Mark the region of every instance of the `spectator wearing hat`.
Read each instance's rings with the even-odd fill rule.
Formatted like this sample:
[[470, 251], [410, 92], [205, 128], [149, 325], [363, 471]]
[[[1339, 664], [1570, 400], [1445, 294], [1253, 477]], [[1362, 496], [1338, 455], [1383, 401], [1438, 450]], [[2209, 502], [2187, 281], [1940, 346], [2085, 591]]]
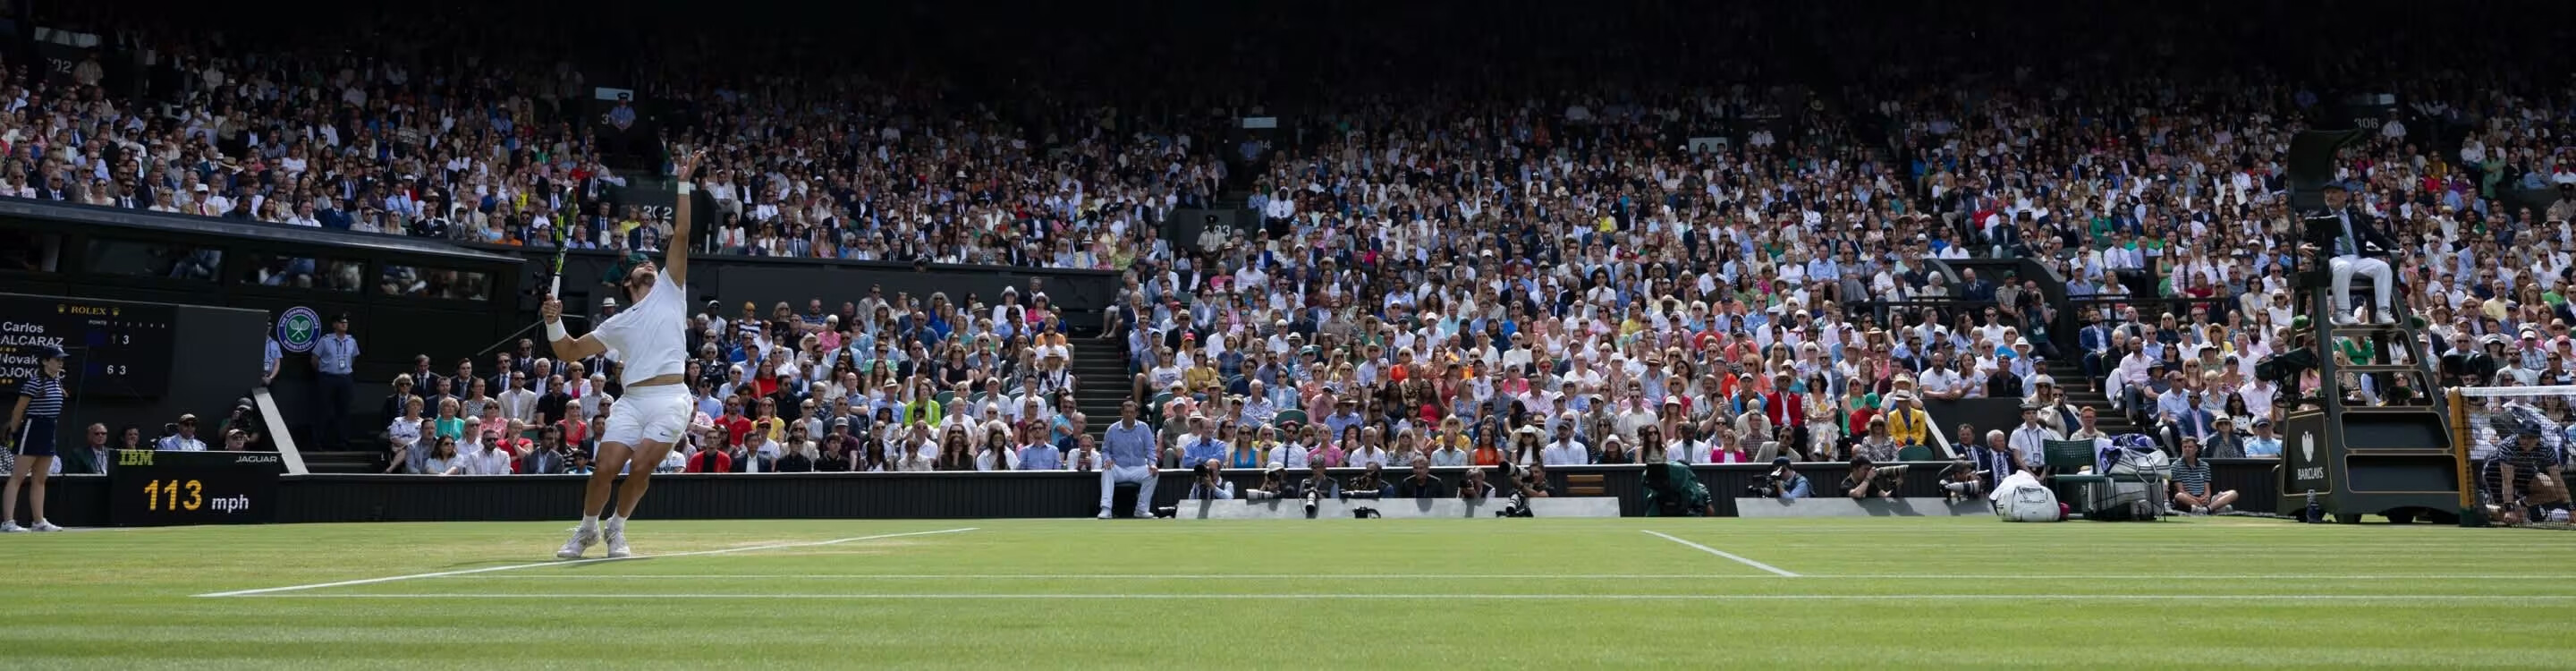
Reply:
[[2246, 435], [2235, 426], [2235, 420], [2231, 417], [2221, 415], [2215, 419], [2213, 430], [2202, 443], [2202, 455], [2208, 458], [2221, 459], [2237, 459], [2246, 457], [2245, 448]]
[[354, 359], [360, 355], [359, 343], [349, 332], [349, 316], [343, 312], [332, 319], [330, 333], [322, 335], [313, 345], [313, 362], [318, 376], [317, 398], [321, 406], [315, 436], [314, 449], [331, 449], [346, 438], [346, 421], [355, 393], [353, 373]]
[[2273, 421], [2269, 418], [2255, 419], [2253, 433], [2242, 441], [2242, 456], [2249, 458], [2279, 458], [2281, 454], [2282, 442], [2274, 433]]
[[1909, 392], [1897, 391], [1890, 394], [1889, 399], [1891, 405], [1884, 415], [1890, 436], [1899, 446], [1922, 445], [1930, 444], [1931, 419], [1926, 412], [1915, 407], [1913, 397]]
[[1349, 428], [1359, 426], [1367, 420], [1357, 411], [1358, 400], [1356, 396], [1344, 395], [1337, 398], [1333, 413], [1325, 417], [1322, 422], [1327, 431], [1327, 435], [1342, 436]]
[[182, 414], [176, 423], [176, 432], [160, 440], [155, 449], [161, 451], [207, 451], [207, 444], [196, 437], [198, 418], [192, 414]]

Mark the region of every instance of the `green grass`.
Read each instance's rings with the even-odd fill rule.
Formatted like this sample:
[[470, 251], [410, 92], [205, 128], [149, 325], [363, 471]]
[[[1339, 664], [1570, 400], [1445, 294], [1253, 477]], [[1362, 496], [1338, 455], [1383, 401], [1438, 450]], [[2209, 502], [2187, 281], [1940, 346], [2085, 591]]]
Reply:
[[[938, 668], [1292, 668], [1973, 667], [2568, 667], [2576, 664], [2575, 535], [2521, 530], [2314, 525], [2222, 517], [2149, 524], [2006, 525], [1985, 517], [1827, 520], [805, 521], [637, 521], [629, 532], [640, 553], [729, 552], [623, 561], [556, 564], [225, 597], [213, 593], [544, 563], [569, 523], [394, 524], [168, 528], [0, 537], [0, 553], [14, 569], [0, 623], [0, 668], [211, 666], [215, 667], [782, 666]], [[1646, 532], [1656, 531], [1798, 575], [1787, 577]], [[973, 531], [782, 547], [771, 546], [968, 527]]]

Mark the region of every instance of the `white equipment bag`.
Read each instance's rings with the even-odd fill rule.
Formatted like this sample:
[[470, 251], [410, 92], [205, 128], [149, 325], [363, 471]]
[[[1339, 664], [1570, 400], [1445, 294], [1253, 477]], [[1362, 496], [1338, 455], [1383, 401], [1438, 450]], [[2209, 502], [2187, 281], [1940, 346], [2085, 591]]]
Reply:
[[2040, 483], [2037, 478], [2025, 472], [2015, 472], [2000, 483], [1990, 497], [1994, 501], [1998, 515], [2007, 522], [2053, 522], [2061, 520], [2060, 506], [2052, 491]]

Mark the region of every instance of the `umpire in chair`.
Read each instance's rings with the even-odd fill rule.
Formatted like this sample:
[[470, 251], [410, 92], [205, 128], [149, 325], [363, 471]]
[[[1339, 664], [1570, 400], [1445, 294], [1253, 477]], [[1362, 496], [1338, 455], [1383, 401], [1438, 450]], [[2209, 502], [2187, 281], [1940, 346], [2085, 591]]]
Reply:
[[2338, 182], [2329, 182], [2321, 188], [2326, 207], [2307, 216], [2307, 236], [2311, 243], [2302, 246], [2302, 252], [2315, 253], [2319, 240], [2328, 243], [2333, 254], [2326, 260], [2331, 278], [2332, 322], [2339, 327], [2355, 324], [2350, 298], [2352, 278], [2357, 273], [2373, 281], [2373, 322], [2384, 326], [2396, 323], [2392, 308], [2394, 272], [2386, 257], [2398, 244], [2377, 227], [2374, 218], [2352, 205], [2346, 187]]

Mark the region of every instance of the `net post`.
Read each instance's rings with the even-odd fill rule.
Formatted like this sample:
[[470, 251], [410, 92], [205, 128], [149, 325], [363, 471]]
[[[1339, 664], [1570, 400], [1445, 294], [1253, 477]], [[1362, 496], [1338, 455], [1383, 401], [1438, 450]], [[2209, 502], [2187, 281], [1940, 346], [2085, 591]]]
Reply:
[[2472, 450], [2471, 437], [2472, 433], [2469, 429], [2464, 396], [2458, 387], [2445, 390], [2447, 409], [2459, 496], [2459, 512], [2465, 516], [2475, 508], [2475, 494], [2471, 486], [2474, 475], [2470, 471], [2470, 462], [2468, 456]]

